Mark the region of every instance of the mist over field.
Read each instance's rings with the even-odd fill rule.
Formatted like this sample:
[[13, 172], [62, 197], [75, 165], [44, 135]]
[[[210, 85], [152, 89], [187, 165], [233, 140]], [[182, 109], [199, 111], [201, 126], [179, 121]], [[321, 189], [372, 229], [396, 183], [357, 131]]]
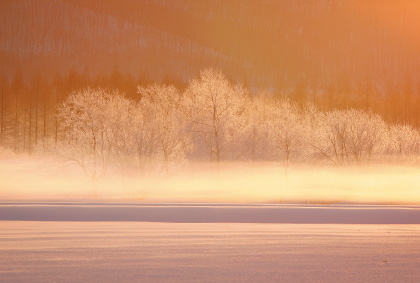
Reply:
[[412, 0], [42, 0], [0, 0], [0, 282], [330, 282], [420, 282], [420, 27], [420, 1]]
[[387, 165], [354, 167], [335, 167], [327, 166], [319, 168], [293, 166], [287, 169], [283, 167], [269, 164], [222, 164], [217, 167], [201, 164], [194, 164], [184, 168], [171, 176], [139, 176], [135, 174], [112, 173], [102, 178], [94, 180], [86, 176], [81, 168], [74, 165], [65, 167], [50, 160], [41, 161], [30, 159], [2, 162], [0, 177], [0, 198], [6, 202], [52, 202], [95, 202], [128, 203], [193, 203], [284, 204], [292, 203], [329, 205], [338, 204], [420, 204], [420, 193], [418, 188], [420, 168]]
[[[15, 128], [14, 136], [5, 131], [2, 137], [5, 145], [0, 152], [2, 171], [0, 194], [4, 200], [96, 200], [162, 202], [301, 203], [352, 203], [411, 204], [419, 202], [420, 137], [418, 129], [408, 124], [400, 125], [387, 122], [377, 113], [352, 108], [324, 111], [309, 101], [302, 101], [265, 92], [253, 94], [241, 84], [232, 84], [220, 70], [210, 69], [203, 70], [183, 91], [175, 87], [157, 83], [147, 86], [138, 86], [139, 101], [128, 98], [120, 91], [100, 88], [87, 88], [74, 91], [56, 108], [55, 135], [48, 134], [46, 113], [41, 128], [38, 121], [38, 110], [26, 117], [21, 137]], [[40, 127], [45, 137], [38, 138]], [[15, 120], [13, 125], [18, 126], [20, 121]]]
[[[420, 25], [418, 4], [414, 1], [386, 1], [310, 0], [297, 3], [293, 1], [130, 1], [49, 1], [2, 1], [0, 16], [0, 161], [9, 173], [0, 181], [19, 190], [30, 190], [11, 180], [23, 172], [48, 176], [41, 184], [57, 183], [56, 194], [70, 182], [53, 180], [75, 175], [73, 191], [90, 191], [88, 183], [94, 183], [96, 196], [106, 191], [107, 179], [129, 184], [135, 198], [144, 198], [137, 190], [154, 191], [143, 187], [167, 187], [167, 191], [155, 194], [158, 199], [188, 199], [201, 191], [184, 196], [174, 192], [192, 183], [204, 188], [211, 186], [218, 192], [204, 198], [227, 201], [266, 201], [275, 202], [312, 199], [315, 190], [322, 201], [339, 201], [358, 198], [342, 189], [347, 187], [369, 201], [393, 202], [387, 188], [392, 184], [398, 192], [401, 187], [415, 193], [415, 177], [420, 157], [420, 93], [418, 48], [420, 41], [416, 31]], [[220, 183], [256, 176], [256, 181], [242, 185], [245, 194], [219, 192]], [[259, 196], [250, 188], [260, 186], [271, 192]], [[386, 191], [370, 197], [368, 186], [374, 191], [381, 186]], [[395, 193], [395, 203], [403, 199], [415, 201], [415, 196], [400, 197]], [[276, 187], [287, 187], [285, 195], [274, 193]], [[44, 164], [40, 170], [35, 164]], [[325, 176], [320, 185], [319, 176]]]

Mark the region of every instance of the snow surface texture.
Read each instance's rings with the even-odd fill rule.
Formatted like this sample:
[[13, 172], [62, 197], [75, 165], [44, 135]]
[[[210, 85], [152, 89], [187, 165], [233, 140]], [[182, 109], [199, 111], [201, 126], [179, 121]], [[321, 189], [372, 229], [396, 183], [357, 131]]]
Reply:
[[170, 223], [119, 222], [26, 222], [2, 221], [0, 225], [0, 282], [7, 282], [420, 282], [420, 225], [342, 225], [320, 224], [278, 224], [204, 223], [198, 224]]

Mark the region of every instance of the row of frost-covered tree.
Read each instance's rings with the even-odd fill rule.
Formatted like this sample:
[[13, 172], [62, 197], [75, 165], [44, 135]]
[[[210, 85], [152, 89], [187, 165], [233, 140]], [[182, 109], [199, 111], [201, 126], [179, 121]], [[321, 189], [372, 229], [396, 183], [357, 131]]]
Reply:
[[[142, 96], [137, 91], [137, 85], [146, 86], [155, 83], [173, 85], [183, 92], [188, 86], [188, 79], [181, 81], [171, 77], [160, 80], [155, 80], [146, 73], [135, 77], [128, 73], [121, 73], [116, 66], [113, 71], [107, 75], [91, 76], [85, 72], [81, 73], [73, 71], [64, 76], [57, 73], [54, 79], [49, 81], [44, 72], [38, 72], [30, 81], [26, 80], [23, 72], [16, 72], [11, 80], [0, 73], [0, 146], [12, 149], [16, 153], [33, 153], [34, 149], [47, 138], [53, 137], [56, 141], [61, 138], [60, 122], [57, 118], [57, 106], [66, 100], [67, 96], [74, 91], [80, 90], [88, 87], [117, 89], [127, 97], [138, 102]], [[345, 110], [353, 108], [380, 114], [387, 123], [397, 124], [408, 124], [416, 128], [420, 128], [420, 112], [417, 107], [420, 103], [420, 86], [416, 87], [411, 83], [380, 91], [378, 87], [367, 81], [355, 88], [348, 84], [342, 84], [338, 81], [327, 89], [309, 87], [303, 83], [291, 88], [286, 86], [275, 89], [267, 88], [272, 95], [281, 98], [287, 97], [300, 105], [310, 102], [323, 111], [331, 111], [336, 109]], [[248, 90], [254, 94], [258, 93], [261, 89], [248, 86]]]
[[58, 140], [46, 140], [44, 150], [67, 161], [77, 162], [91, 177], [103, 176], [108, 170], [125, 169], [144, 171], [155, 170], [170, 172], [179, 165], [191, 161], [211, 161], [217, 163], [227, 161], [262, 162], [274, 162], [287, 166], [291, 164], [332, 164], [336, 165], [384, 162], [416, 162], [420, 153], [420, 136], [418, 131], [410, 126], [387, 124], [379, 115], [354, 109], [343, 110], [321, 111], [311, 104], [300, 104], [267, 93], [251, 94], [242, 85], [230, 83], [219, 70], [206, 69], [182, 91], [173, 86], [155, 84], [137, 88], [141, 99], [136, 101], [126, 97], [120, 92], [97, 88], [90, 88], [73, 92], [57, 110], [63, 136]]

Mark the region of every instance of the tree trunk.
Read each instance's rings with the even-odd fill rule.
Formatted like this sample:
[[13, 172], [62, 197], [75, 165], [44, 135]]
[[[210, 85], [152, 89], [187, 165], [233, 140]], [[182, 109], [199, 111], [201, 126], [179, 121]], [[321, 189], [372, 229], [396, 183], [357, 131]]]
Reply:
[[44, 92], [43, 99], [43, 133], [43, 147], [45, 150], [45, 143], [47, 135], [47, 103], [46, 92]]
[[32, 154], [32, 91], [30, 92], [29, 105], [29, 135], [28, 140], [29, 138], [28, 147], [29, 154]]
[[39, 90], [38, 83], [36, 85], [35, 102], [35, 146], [37, 146], [38, 140], [38, 103], [39, 105], [38, 98], [38, 94]]
[[4, 142], [4, 79], [2, 79], [1, 96], [1, 110], [0, 127], [0, 146], [3, 146]]
[[14, 151], [17, 152], [19, 148], [18, 142], [19, 142], [18, 136], [19, 134], [19, 129], [18, 112], [18, 92], [16, 88], [15, 90], [15, 111], [14, 128]]
[[55, 144], [57, 144], [58, 138], [58, 114], [57, 107], [59, 104], [59, 87], [57, 82], [56, 91], [56, 103], [55, 107], [56, 105], [55, 114]]

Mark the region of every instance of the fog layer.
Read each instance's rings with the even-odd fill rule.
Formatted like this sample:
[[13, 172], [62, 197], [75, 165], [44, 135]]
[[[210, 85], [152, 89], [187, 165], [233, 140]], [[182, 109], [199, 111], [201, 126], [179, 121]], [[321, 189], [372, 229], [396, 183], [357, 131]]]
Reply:
[[312, 203], [317, 204], [346, 203], [420, 204], [420, 168], [397, 166], [327, 167], [312, 168], [308, 167], [286, 167], [263, 164], [236, 163], [213, 165], [205, 163], [191, 164], [171, 176], [141, 176], [134, 174], [111, 173], [103, 178], [93, 179], [87, 177], [81, 168], [75, 165], [66, 167], [50, 160], [42, 160], [31, 158], [22, 158], [0, 162], [0, 198], [5, 201], [87, 201], [140, 202], [152, 203], [161, 202], [262, 203]]

